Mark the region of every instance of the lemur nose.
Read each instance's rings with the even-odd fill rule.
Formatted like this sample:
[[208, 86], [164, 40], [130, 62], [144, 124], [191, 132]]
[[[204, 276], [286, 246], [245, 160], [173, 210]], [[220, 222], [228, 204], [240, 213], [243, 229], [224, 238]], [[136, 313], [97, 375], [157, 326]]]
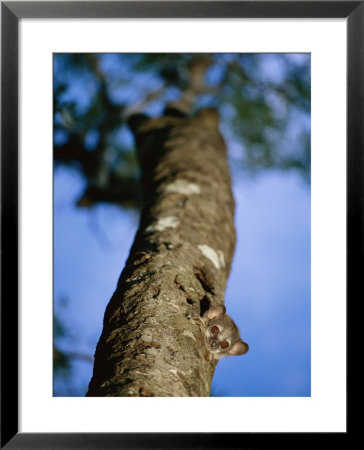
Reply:
[[216, 349], [218, 345], [219, 344], [215, 341], [211, 341], [211, 343], [210, 344], [212, 349]]

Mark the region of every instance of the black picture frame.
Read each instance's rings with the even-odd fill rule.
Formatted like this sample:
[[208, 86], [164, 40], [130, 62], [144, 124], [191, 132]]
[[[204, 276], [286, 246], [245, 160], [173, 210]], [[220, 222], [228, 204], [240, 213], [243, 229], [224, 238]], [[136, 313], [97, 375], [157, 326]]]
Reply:
[[[351, 297], [360, 297], [363, 268], [363, 203], [364, 185], [363, 181], [364, 107], [364, 1], [200, 1], [186, 2], [182, 1], [68, 2], [36, 2], [1, 2], [1, 93], [1, 284], [1, 448], [18, 449], [115, 449], [170, 448], [174, 449], [191, 448], [258, 448], [279, 439], [282, 446], [296, 442], [304, 443], [313, 436], [309, 433], [215, 433], [33, 433], [18, 433], [18, 427], [18, 197], [18, 27], [20, 18], [199, 18], [347, 18], [347, 24], [347, 305]], [[348, 437], [347, 433], [332, 433], [338, 443], [344, 443]], [[327, 443], [327, 433], [314, 433], [315, 443], [323, 439]]]

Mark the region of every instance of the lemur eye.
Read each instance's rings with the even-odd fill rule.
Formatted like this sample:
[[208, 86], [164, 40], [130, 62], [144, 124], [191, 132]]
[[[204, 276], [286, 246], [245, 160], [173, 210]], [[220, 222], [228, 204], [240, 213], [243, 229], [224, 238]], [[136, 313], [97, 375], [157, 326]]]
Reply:
[[218, 335], [219, 331], [219, 328], [217, 326], [213, 326], [211, 329], [211, 333], [215, 335]]
[[222, 349], [227, 349], [229, 347], [229, 343], [226, 341], [222, 341], [220, 345]]

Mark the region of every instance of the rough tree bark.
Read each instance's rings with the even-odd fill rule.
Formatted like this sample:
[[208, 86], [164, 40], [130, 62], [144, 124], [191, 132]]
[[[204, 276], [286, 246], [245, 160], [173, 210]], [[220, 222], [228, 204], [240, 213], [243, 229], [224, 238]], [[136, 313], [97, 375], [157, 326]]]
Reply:
[[234, 203], [224, 141], [218, 129], [218, 115], [216, 110], [204, 109], [193, 118], [166, 116], [132, 123], [136, 137], [142, 176], [144, 203], [140, 224], [127, 262], [105, 313], [103, 330], [96, 350], [93, 376], [89, 386], [88, 396], [208, 396], [216, 361], [210, 361], [204, 344], [202, 332], [193, 316], [202, 315], [210, 306], [224, 303], [224, 293], [235, 246]]

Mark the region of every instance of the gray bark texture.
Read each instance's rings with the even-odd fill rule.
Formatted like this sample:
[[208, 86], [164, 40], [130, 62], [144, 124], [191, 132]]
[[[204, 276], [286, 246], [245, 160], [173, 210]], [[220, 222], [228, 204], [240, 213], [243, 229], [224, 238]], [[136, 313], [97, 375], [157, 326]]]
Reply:
[[105, 313], [103, 329], [95, 354], [94, 372], [86, 396], [209, 396], [212, 378], [217, 362], [209, 358], [201, 328], [195, 318], [202, 315], [209, 307], [224, 303], [224, 293], [235, 246], [234, 203], [224, 141], [218, 129], [218, 112], [212, 109], [203, 109], [193, 118], [166, 116], [154, 119], [140, 116], [131, 123], [136, 139], [141, 168], [144, 203], [139, 227], [125, 267]]

